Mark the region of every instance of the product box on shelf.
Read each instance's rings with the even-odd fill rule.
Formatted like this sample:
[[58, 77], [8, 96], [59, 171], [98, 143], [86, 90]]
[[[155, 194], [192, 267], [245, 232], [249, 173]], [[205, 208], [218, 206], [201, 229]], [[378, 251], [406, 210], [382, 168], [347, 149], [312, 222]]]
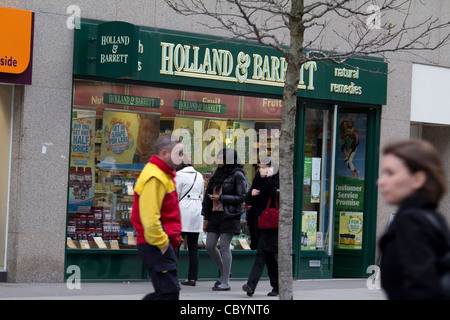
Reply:
[[[135, 240], [134, 229], [131, 224], [127, 212], [131, 207], [120, 203], [116, 208], [115, 214], [110, 206], [93, 206], [90, 210], [71, 214], [68, 219], [67, 236], [71, 242], [67, 244], [69, 248], [83, 248], [87, 249], [98, 248], [120, 249], [120, 245], [127, 248], [136, 244]], [[115, 215], [120, 216], [117, 220]], [[123, 209], [125, 210], [117, 210], [117, 208]], [[102, 243], [106, 243], [104, 247]]]

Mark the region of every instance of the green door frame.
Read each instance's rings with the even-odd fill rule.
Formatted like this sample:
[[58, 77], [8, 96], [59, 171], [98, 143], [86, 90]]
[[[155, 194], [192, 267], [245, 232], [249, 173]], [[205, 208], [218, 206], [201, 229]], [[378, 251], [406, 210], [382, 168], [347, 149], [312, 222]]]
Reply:
[[299, 251], [300, 253], [299, 237], [301, 230], [301, 223], [300, 225], [301, 218], [299, 214], [298, 214], [303, 206], [303, 203], [301, 193], [301, 188], [299, 188], [299, 182], [303, 180], [304, 164], [304, 155], [305, 141], [304, 137], [305, 133], [305, 121], [306, 115], [304, 102], [298, 101], [297, 105], [295, 141], [294, 168], [293, 167], [294, 175], [294, 194], [293, 231], [293, 259], [293, 277], [296, 279], [300, 279], [299, 270], [300, 272], [300, 258]]
[[[364, 203], [364, 215], [363, 232], [364, 238], [362, 250], [349, 250], [334, 248], [334, 239], [331, 249], [332, 253], [330, 257], [327, 251], [300, 251], [301, 217], [300, 213], [303, 203], [302, 188], [298, 187], [299, 183], [303, 183], [305, 147], [306, 108], [311, 107], [319, 109], [327, 109], [333, 111], [333, 104], [318, 104], [299, 101], [297, 114], [296, 147], [294, 165], [294, 185], [294, 218], [293, 223], [294, 279], [345, 277], [365, 278], [370, 275], [366, 273], [367, 267], [374, 264], [376, 244], [377, 198], [376, 180], [378, 176], [379, 156], [379, 143], [381, 107], [377, 106], [346, 108], [345, 111], [351, 113], [367, 113], [366, 161]], [[320, 262], [320, 267], [311, 267], [311, 260]], [[337, 125], [333, 130], [335, 135], [339, 134]], [[339, 123], [339, 109], [335, 123]], [[330, 227], [334, 228], [335, 219]], [[329, 213], [335, 216], [335, 210]], [[334, 204], [336, 200], [335, 194], [333, 200]], [[334, 153], [339, 147], [336, 145]], [[335, 172], [333, 181], [335, 181]]]
[[297, 146], [294, 163], [295, 176], [297, 177], [294, 189], [294, 219], [293, 224], [294, 239], [295, 265], [294, 274], [296, 279], [326, 279], [332, 277], [333, 262], [332, 260], [333, 254], [329, 255], [328, 250], [306, 251], [302, 251], [300, 246], [301, 224], [301, 214], [303, 206], [303, 188], [298, 187], [303, 185], [305, 149], [306, 112], [307, 108], [312, 108], [322, 110], [334, 111], [334, 105], [330, 103], [323, 103], [298, 101], [296, 143]]
[[[376, 244], [377, 199], [377, 188], [376, 181], [378, 177], [379, 155], [379, 145], [380, 125], [381, 107], [374, 106], [367, 108], [346, 108], [345, 113], [365, 113], [367, 116], [367, 133], [366, 142], [364, 199], [363, 244], [361, 250], [352, 250], [335, 248], [333, 256], [333, 277], [343, 277], [364, 278], [368, 276], [367, 269], [369, 266], [374, 264]], [[338, 122], [339, 116], [343, 109], [340, 109], [338, 113]]]

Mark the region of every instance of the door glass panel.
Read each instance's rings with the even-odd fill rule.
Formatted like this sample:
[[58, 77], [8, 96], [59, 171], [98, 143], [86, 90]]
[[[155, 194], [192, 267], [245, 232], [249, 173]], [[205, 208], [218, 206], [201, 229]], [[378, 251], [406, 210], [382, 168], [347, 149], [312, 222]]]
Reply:
[[303, 194], [303, 203], [301, 225], [301, 250], [328, 250], [330, 211], [330, 176], [332, 160], [332, 140], [330, 128], [333, 123], [333, 112], [329, 110], [315, 109], [306, 108], [305, 146], [304, 171]]
[[334, 244], [335, 248], [353, 250], [361, 250], [364, 240], [363, 233], [365, 173], [367, 118], [367, 113], [350, 113], [340, 109], [339, 115], [338, 132], [338, 137], [336, 149], [336, 186], [335, 193], [336, 197], [335, 210], [335, 221]]
[[0, 154], [0, 162], [2, 165], [0, 168], [0, 271], [6, 270], [6, 254], [7, 232], [7, 222], [8, 208], [7, 204], [9, 200], [8, 198], [10, 158], [11, 125], [11, 109], [13, 94], [13, 86], [0, 85], [0, 147], [2, 151]]

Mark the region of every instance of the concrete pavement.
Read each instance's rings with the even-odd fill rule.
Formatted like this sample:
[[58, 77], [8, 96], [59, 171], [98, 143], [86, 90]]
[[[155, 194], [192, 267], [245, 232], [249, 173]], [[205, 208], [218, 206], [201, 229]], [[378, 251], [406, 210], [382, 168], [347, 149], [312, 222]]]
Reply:
[[[146, 294], [153, 291], [152, 282], [121, 282], [113, 283], [107, 282], [105, 283], [80, 283], [81, 289], [69, 289], [65, 283], [0, 283], [0, 300], [140, 300]], [[378, 289], [367, 289], [367, 279], [330, 279], [328, 280], [294, 280], [294, 300], [386, 300], [383, 290]], [[214, 281], [198, 281], [195, 287], [182, 286], [180, 294], [180, 300], [227, 300], [234, 301], [239, 300], [251, 303], [254, 300], [278, 300], [278, 297], [268, 297], [267, 293], [272, 290], [268, 281], [260, 281], [253, 297], [248, 297], [242, 289], [245, 280], [234, 280], [230, 282], [231, 290], [223, 292], [211, 291]]]

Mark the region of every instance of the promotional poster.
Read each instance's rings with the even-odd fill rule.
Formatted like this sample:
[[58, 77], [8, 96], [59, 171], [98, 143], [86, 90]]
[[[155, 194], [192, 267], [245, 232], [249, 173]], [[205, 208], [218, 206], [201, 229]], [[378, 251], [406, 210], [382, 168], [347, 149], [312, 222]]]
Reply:
[[105, 109], [103, 115], [103, 123], [102, 132], [103, 140], [101, 145], [100, 160], [100, 168], [111, 169], [127, 169], [131, 170], [142, 169], [154, 153], [154, 143], [157, 139], [159, 135], [159, 115], [150, 113], [138, 113], [116, 110], [111, 110]]
[[70, 164], [69, 193], [69, 211], [75, 212], [84, 211], [92, 206], [94, 198], [95, 182], [94, 176], [95, 168], [95, 143], [94, 139], [96, 110], [74, 109], [72, 123], [72, 140]]
[[[339, 121], [339, 137], [337, 149], [336, 184], [336, 211], [339, 224], [339, 234], [350, 235], [352, 245], [349, 245], [349, 239], [337, 241], [339, 248], [354, 249], [362, 249], [362, 230], [364, 203], [365, 172], [367, 117], [366, 113], [341, 113]], [[361, 229], [358, 230], [348, 224], [357, 222]], [[356, 237], [355, 242], [353, 244], [353, 237]]]

